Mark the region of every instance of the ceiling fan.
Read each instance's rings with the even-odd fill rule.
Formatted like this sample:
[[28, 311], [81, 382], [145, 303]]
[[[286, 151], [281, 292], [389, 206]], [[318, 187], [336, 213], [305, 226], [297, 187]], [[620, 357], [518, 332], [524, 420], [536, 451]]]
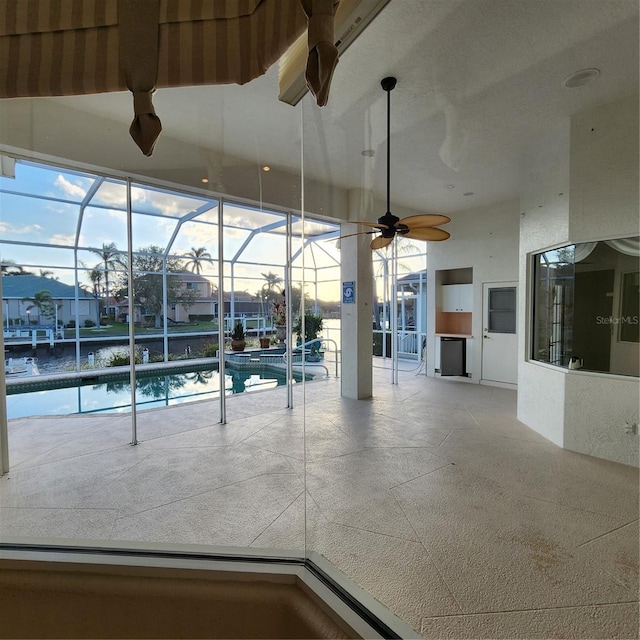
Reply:
[[396, 235], [418, 240], [431, 241], [442, 241], [449, 238], [450, 234], [437, 226], [451, 222], [449, 217], [439, 214], [423, 214], [411, 216], [401, 219], [391, 213], [390, 206], [390, 94], [397, 84], [397, 79], [393, 77], [386, 77], [381, 82], [381, 86], [387, 94], [387, 167], [386, 171], [387, 187], [386, 213], [375, 222], [359, 221], [355, 223], [374, 227], [379, 231], [368, 231], [348, 235], [374, 234], [380, 232], [380, 235], [373, 239], [370, 245], [373, 250], [384, 248], [391, 243]]

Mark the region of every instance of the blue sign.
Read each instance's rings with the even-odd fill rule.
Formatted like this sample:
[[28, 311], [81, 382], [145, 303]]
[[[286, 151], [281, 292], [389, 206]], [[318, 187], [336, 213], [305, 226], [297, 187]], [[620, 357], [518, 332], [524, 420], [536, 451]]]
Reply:
[[349, 282], [343, 282], [343, 295], [342, 300], [343, 304], [351, 304], [355, 303], [355, 284], [353, 280]]

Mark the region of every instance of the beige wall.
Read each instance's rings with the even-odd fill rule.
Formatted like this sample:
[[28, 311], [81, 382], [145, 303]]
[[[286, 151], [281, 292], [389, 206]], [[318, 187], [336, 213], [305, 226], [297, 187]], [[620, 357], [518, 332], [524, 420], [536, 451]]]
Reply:
[[[521, 201], [520, 306], [520, 340], [518, 412], [519, 419], [550, 439], [572, 450], [638, 466], [638, 435], [628, 432], [627, 422], [638, 421], [638, 379], [562, 369], [529, 361], [530, 340], [528, 321], [531, 313], [530, 268], [531, 255], [564, 244], [638, 235], [638, 100], [636, 95], [574, 115], [567, 124], [552, 132], [533, 149], [529, 159], [527, 185]], [[617, 344], [611, 354], [629, 364], [629, 373], [637, 362], [638, 346]]]
[[570, 124], [568, 119], [535, 142], [526, 158], [520, 216], [519, 292], [518, 313], [519, 352], [518, 357], [518, 419], [560, 446], [564, 443], [564, 371], [532, 362], [529, 353], [531, 341], [529, 318], [532, 312], [530, 281], [530, 255], [542, 248], [566, 244], [569, 230], [569, 207], [570, 189], [569, 180]]
[[436, 301], [436, 272], [445, 269], [473, 267], [473, 296], [472, 333], [475, 338], [467, 343], [467, 358], [470, 362], [471, 381], [477, 382], [481, 380], [482, 336], [483, 308], [483, 283], [518, 281], [518, 247], [519, 201], [507, 201], [493, 205], [474, 208], [451, 215], [451, 222], [444, 227], [452, 234], [448, 241], [428, 243], [427, 272], [427, 369], [428, 375], [435, 375], [436, 340], [440, 339], [435, 336]]

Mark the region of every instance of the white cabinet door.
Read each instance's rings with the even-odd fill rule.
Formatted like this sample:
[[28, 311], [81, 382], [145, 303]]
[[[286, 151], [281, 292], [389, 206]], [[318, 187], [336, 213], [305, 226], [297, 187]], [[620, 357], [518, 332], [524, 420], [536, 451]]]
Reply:
[[446, 285], [442, 287], [442, 310], [445, 312], [455, 312], [459, 311], [459, 300], [460, 298], [458, 288], [459, 285]]
[[457, 284], [453, 285], [442, 285], [442, 308], [443, 312], [472, 312], [473, 302], [473, 293], [471, 284]]
[[473, 289], [471, 284], [465, 284], [463, 285], [459, 285], [459, 311], [464, 312], [473, 312]]

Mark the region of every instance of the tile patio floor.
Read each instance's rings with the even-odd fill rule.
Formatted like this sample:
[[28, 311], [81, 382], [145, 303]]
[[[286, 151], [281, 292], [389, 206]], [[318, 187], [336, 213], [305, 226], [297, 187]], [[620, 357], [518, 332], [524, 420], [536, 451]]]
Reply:
[[[235, 396], [228, 400], [228, 425], [218, 425], [218, 402], [200, 402], [140, 413], [138, 421], [140, 446], [129, 446], [131, 428], [128, 416], [110, 415], [16, 419], [9, 426], [12, 471], [0, 479], [0, 538], [47, 537], [302, 549], [306, 542], [427, 638], [638, 638], [638, 470], [560, 449], [515, 420], [515, 391], [415, 376], [415, 371], [400, 372], [399, 386], [390, 385], [390, 371], [375, 368], [374, 400], [358, 401], [339, 398], [339, 381], [329, 380], [306, 385], [295, 389], [296, 408], [287, 411], [285, 389]], [[306, 493], [304, 471], [303, 417], [306, 422]]]

